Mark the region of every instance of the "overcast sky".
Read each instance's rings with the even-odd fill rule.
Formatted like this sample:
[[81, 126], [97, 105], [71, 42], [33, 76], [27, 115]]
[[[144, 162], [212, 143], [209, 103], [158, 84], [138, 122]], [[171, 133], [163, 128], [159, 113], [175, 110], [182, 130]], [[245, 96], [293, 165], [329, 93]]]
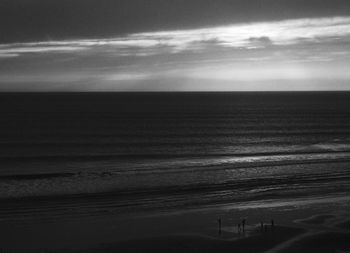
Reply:
[[0, 0], [0, 91], [217, 91], [286, 90], [350, 90], [350, 0], [179, 0]]

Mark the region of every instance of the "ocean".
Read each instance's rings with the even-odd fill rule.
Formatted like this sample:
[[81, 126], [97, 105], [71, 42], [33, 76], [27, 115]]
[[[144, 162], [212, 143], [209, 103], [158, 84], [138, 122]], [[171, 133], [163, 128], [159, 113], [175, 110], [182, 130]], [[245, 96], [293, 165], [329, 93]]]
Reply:
[[87, 216], [134, 214], [138, 212], [180, 210], [227, 204], [240, 205], [254, 201], [262, 202], [279, 199], [317, 198], [347, 196], [350, 190], [350, 92], [269, 92], [223, 93], [1, 93], [0, 99], [0, 220], [30, 219], [36, 217], [51, 219], [69, 219]]

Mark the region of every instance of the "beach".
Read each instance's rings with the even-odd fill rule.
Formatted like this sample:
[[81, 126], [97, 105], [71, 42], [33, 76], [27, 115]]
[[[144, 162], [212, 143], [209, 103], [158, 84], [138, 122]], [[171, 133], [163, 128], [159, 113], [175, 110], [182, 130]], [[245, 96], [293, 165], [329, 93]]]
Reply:
[[[309, 200], [287, 201], [259, 201], [236, 206], [234, 204], [190, 210], [185, 210], [139, 213], [135, 215], [125, 215], [106, 214], [101, 217], [48, 220], [40, 216], [30, 220], [26, 219], [1, 223], [1, 245], [3, 252], [233, 252], [345, 252], [350, 249], [349, 240], [350, 234], [349, 227], [350, 199], [345, 196], [332, 198], [320, 199], [311, 204]], [[246, 222], [245, 231], [238, 231], [238, 225], [244, 218]], [[221, 233], [219, 232], [218, 219], [222, 222]], [[270, 226], [272, 218], [274, 222], [274, 227]], [[16, 243], [20, 238], [21, 244]], [[260, 228], [263, 221], [263, 229]]]
[[0, 0], [0, 253], [350, 253], [350, 0]]

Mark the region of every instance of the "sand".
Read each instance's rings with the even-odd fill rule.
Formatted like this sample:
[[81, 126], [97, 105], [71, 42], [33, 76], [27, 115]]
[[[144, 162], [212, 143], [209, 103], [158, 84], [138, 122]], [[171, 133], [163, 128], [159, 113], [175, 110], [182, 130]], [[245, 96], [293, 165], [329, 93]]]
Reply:
[[302, 229], [283, 227], [275, 227], [274, 232], [270, 230], [262, 232], [258, 230], [255, 234], [247, 236], [243, 238], [227, 239], [221, 239], [212, 237], [196, 236], [173, 236], [152, 238], [126, 241], [113, 244], [102, 245], [98, 248], [86, 252], [167, 252], [182, 252], [186, 253], [195, 252], [261, 252], [271, 248], [301, 233], [306, 232]]
[[[280, 252], [350, 252], [349, 206], [345, 203], [329, 203], [325, 202], [321, 204], [307, 205], [280, 205], [257, 208], [243, 209], [218, 208], [172, 214], [165, 214], [161, 216], [142, 217], [140, 223], [150, 220], [160, 222], [154, 225], [155, 229], [160, 224], [175, 228], [173, 233], [158, 227], [159, 231], [165, 232], [164, 236], [156, 236], [153, 229], [149, 230], [149, 235], [108, 243], [103, 243], [89, 249], [79, 250], [74, 252], [150, 252], [154, 253], [167, 252], [245, 252], [265, 252], [269, 253]], [[242, 218], [247, 218], [247, 225], [245, 233], [238, 233], [236, 222], [240, 222]], [[216, 215], [222, 219], [222, 230], [220, 235], [215, 219], [210, 220]], [[271, 224], [271, 217], [278, 225], [272, 231]], [[266, 229], [261, 230], [260, 221], [266, 225]], [[179, 234], [180, 231], [189, 231], [191, 234]], [[191, 225], [200, 229], [190, 229]]]
[[[103, 244], [98, 247], [77, 252], [101, 252], [105, 253], [114, 252], [138, 253], [145, 252], [145, 253], [176, 252], [190, 253], [195, 252], [219, 253], [232, 252], [265, 252], [269, 253], [278, 252], [283, 252], [287, 253], [294, 252], [349, 252], [350, 248], [350, 238], [349, 221], [346, 220], [339, 223], [339, 220], [346, 219], [346, 215], [337, 216], [330, 214], [321, 214], [294, 221], [297, 225], [288, 227], [280, 226], [276, 226], [272, 229], [271, 225], [268, 225], [262, 229], [258, 226], [252, 227], [247, 231], [238, 235], [232, 232], [230, 239], [227, 234], [214, 237], [194, 235], [185, 235], [154, 237], [122, 241], [117, 243]], [[308, 227], [309, 223], [314, 226]]]
[[[79, 219], [44, 222], [39, 218], [25, 223], [21, 222], [7, 223], [0, 221], [0, 245], [4, 253], [27, 252], [80, 252], [97, 252], [101, 253], [116, 252], [150, 252], [154, 253], [173, 252], [283, 252], [350, 252], [350, 203], [326, 201], [310, 205], [305, 202], [295, 202], [285, 201], [285, 203], [254, 204], [243, 207], [239, 206], [220, 206], [191, 210], [156, 212], [136, 215], [123, 216], [110, 214], [99, 217], [92, 217]], [[245, 233], [238, 231], [237, 224], [246, 218], [247, 222]], [[219, 235], [217, 218], [222, 219], [222, 230]], [[266, 229], [261, 230], [260, 222], [264, 222]], [[274, 219], [275, 227], [272, 232], [271, 219]]]
[[[252, 228], [247, 232], [237, 237], [229, 238], [211, 237], [189, 235], [169, 236], [129, 240], [115, 243], [101, 245], [98, 247], [83, 252], [119, 252], [134, 253], [148, 252], [152, 253], [169, 252], [181, 252], [185, 253], [198, 252], [216, 253], [235, 252], [264, 252], [268, 253], [279, 252], [283, 252], [287, 253], [294, 252], [350, 252], [350, 233], [348, 225], [350, 221], [344, 221], [344, 223], [337, 223], [340, 219], [344, 219], [345, 215], [341, 217], [330, 214], [322, 214], [309, 217], [303, 220], [296, 220], [295, 222], [300, 224], [300, 226], [289, 226], [291, 227], [275, 226], [272, 231], [271, 225], [261, 230], [259, 226]], [[307, 224], [318, 225], [318, 227], [308, 227]], [[346, 230], [340, 224], [347, 224]]]

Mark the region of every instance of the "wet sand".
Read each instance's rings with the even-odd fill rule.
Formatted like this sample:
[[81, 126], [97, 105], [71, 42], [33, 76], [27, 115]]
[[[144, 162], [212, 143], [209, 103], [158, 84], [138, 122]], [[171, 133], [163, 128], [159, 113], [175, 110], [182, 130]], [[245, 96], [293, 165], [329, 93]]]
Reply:
[[99, 248], [93, 249], [87, 252], [186, 252], [248, 252], [260, 252], [271, 248], [287, 240], [292, 237], [304, 232], [304, 229], [283, 227], [275, 227], [274, 232], [269, 229], [269, 231], [259, 231], [259, 229], [253, 234], [247, 235], [243, 238], [227, 239], [223, 239], [211, 237], [197, 236], [175, 236], [161, 237], [149, 239], [130, 240], [117, 243], [100, 246]]
[[276, 226], [272, 229], [271, 225], [265, 225], [263, 229], [257, 225], [251, 226], [244, 233], [225, 229], [219, 236], [182, 235], [164, 236], [156, 237], [121, 241], [116, 243], [102, 244], [95, 248], [87, 250], [77, 251], [78, 252], [149, 252], [155, 253], [159, 252], [184, 252], [186, 253], [195, 252], [266, 252], [270, 253], [277, 252], [348, 252], [350, 249], [350, 231], [348, 226], [346, 229], [339, 228], [339, 221], [348, 225], [349, 221], [341, 221], [346, 218], [345, 213], [339, 216], [330, 214], [322, 214], [309, 217], [302, 220], [296, 220], [292, 222], [295, 224], [288, 227], [280, 226]]
[[[225, 212], [220, 209], [211, 209], [169, 216], [164, 216], [168, 218], [176, 218], [176, 223], [182, 220], [191, 221], [198, 226], [202, 225], [202, 231], [193, 231], [193, 235], [172, 235], [125, 240], [117, 243], [103, 244], [87, 252], [266, 252], [270, 253], [277, 252], [345, 252], [350, 250], [350, 222], [349, 218], [350, 212], [349, 203], [323, 200], [318, 203], [309, 205], [302, 201], [297, 201], [295, 205], [287, 201], [283, 203], [269, 203], [257, 209], [255, 204], [249, 208], [245, 207], [236, 209], [224, 208]], [[210, 224], [212, 228], [206, 230], [204, 224], [196, 224], [195, 215], [202, 222], [207, 221], [198, 217], [208, 217], [217, 214], [222, 220], [222, 229], [220, 234], [213, 220]], [[247, 218], [247, 224], [244, 233], [238, 231], [237, 223]], [[280, 224], [272, 228], [271, 219]], [[261, 222], [265, 225], [261, 228]]]
[[[8, 222], [0, 221], [1, 228], [0, 235], [0, 246], [4, 252], [93, 252], [193, 252], [333, 252], [345, 252], [350, 250], [350, 219], [350, 203], [342, 201], [334, 202], [330, 200], [318, 203], [308, 204], [304, 201], [291, 202], [291, 201], [267, 203], [253, 203], [242, 206], [230, 205], [190, 210], [157, 212], [140, 214], [136, 215], [132, 214], [124, 216], [109, 214], [98, 217], [85, 217], [80, 219], [66, 220], [44, 220], [39, 217], [29, 220], [24, 217], [20, 220]], [[239, 232], [237, 224], [246, 219], [245, 232]], [[217, 218], [222, 219], [222, 228], [219, 234]], [[275, 229], [271, 229], [271, 219], [274, 219]], [[260, 222], [265, 223], [262, 231]]]

